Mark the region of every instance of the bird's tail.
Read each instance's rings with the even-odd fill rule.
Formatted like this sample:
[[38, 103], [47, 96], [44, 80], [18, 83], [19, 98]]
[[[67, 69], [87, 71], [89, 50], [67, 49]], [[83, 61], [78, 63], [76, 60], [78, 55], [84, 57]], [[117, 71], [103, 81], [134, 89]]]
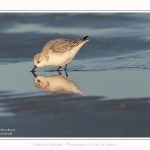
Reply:
[[82, 38], [83, 41], [88, 40], [88, 38], [87, 40], [88, 36], [84, 36], [86, 37]]

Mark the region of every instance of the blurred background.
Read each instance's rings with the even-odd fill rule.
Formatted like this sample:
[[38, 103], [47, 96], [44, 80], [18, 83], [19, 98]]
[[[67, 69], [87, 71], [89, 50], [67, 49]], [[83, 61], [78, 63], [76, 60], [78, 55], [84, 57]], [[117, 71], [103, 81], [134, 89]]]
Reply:
[[39, 53], [42, 49], [45, 44], [50, 40], [58, 38], [62, 38], [71, 39], [81, 38], [88, 35], [90, 40], [82, 49], [75, 59], [98, 58], [113, 56], [130, 53], [137, 51], [149, 50], [150, 46], [149, 42], [150, 38], [150, 13], [22, 13], [0, 13], [0, 54], [0, 61], [27, 61], [32, 60], [35, 53]]

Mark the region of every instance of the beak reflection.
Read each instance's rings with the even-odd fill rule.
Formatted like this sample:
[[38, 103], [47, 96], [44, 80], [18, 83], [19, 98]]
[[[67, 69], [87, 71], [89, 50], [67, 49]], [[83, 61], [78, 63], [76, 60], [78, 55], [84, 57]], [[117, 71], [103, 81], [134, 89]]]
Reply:
[[35, 64], [31, 72], [34, 72], [37, 67]]

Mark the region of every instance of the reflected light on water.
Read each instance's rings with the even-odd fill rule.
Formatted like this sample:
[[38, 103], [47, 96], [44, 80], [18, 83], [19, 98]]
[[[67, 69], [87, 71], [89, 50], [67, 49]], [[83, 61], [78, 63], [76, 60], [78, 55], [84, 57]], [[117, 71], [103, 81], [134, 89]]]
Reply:
[[103, 28], [99, 29], [101, 28], [96, 29], [90, 28], [77, 28], [71, 27], [73, 28], [55, 27], [48, 27], [41, 24], [40, 25], [38, 24], [16, 24], [10, 28], [7, 29], [2, 31], [4, 33], [28, 33], [33, 32], [41, 34], [69, 34], [85, 36], [86, 35], [94, 36], [103, 35], [103, 36], [112, 33], [110, 34], [114, 33], [115, 34], [119, 32], [126, 32], [124, 28]]

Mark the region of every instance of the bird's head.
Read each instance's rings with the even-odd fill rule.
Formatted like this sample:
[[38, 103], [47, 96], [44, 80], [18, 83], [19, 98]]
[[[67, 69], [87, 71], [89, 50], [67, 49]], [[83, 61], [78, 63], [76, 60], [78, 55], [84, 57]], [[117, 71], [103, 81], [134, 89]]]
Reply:
[[37, 54], [34, 56], [34, 69], [33, 67], [32, 72], [34, 72], [37, 67], [41, 67], [45, 66], [45, 62], [44, 55], [41, 53]]

